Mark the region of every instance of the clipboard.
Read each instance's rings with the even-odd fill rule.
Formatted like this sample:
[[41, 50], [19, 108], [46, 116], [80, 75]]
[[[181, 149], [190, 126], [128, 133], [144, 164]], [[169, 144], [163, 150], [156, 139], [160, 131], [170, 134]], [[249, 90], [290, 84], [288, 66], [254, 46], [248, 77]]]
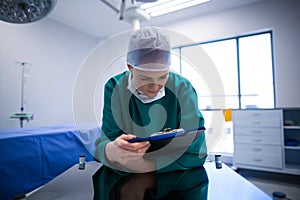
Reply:
[[[146, 141], [150, 141], [151, 145], [149, 149], [148, 148], [147, 153], [155, 151], [162, 148], [168, 144], [176, 137], [183, 137], [186, 135], [199, 134], [203, 133], [206, 130], [205, 127], [200, 127], [196, 128], [187, 130], [181, 129], [172, 129], [174, 130], [169, 129], [165, 129], [165, 130], [161, 132], [155, 133], [148, 137], [139, 137], [128, 140], [130, 143]], [[180, 149], [185, 147], [184, 144], [178, 144], [172, 148], [174, 149], [172, 150]]]
[[128, 140], [128, 142], [132, 143], [136, 142], [149, 141], [151, 142], [164, 140], [171, 139], [176, 137], [183, 136], [187, 134], [198, 133], [203, 132], [206, 130], [205, 127], [200, 127], [196, 128], [187, 130], [181, 129], [176, 129], [170, 130], [172, 129], [166, 129], [162, 132], [155, 133], [148, 137], [139, 137]]

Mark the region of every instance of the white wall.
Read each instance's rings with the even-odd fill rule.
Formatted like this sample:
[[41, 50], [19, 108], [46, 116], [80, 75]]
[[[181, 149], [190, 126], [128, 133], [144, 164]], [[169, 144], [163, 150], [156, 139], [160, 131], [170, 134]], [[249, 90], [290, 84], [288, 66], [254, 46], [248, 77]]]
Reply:
[[28, 123], [24, 121], [24, 127], [34, 126], [38, 126], [73, 122], [72, 109], [72, 96], [73, 86], [77, 72], [83, 60], [91, 50], [97, 43], [96, 39], [67, 27], [50, 19], [44, 19], [35, 23], [23, 25], [17, 25], [0, 22], [0, 92], [0, 129], [19, 128], [19, 121], [9, 119], [10, 114], [16, 112], [20, 112], [21, 90], [21, 68], [16, 65], [17, 61], [32, 63], [26, 85], [25, 91], [27, 103], [25, 105], [25, 111], [33, 113], [35, 119]]
[[[262, 1], [242, 7], [221, 12], [197, 17], [172, 24], [170, 24], [166, 27], [185, 34], [197, 42], [201, 42], [219, 39], [266, 30], [273, 30], [274, 36], [274, 56], [276, 101], [277, 107], [300, 107], [300, 77], [300, 21], [300, 6], [299, 1], [293, 0], [287, 0], [283, 1], [279, 0], [262, 0]], [[252, 80], [256, 80], [254, 76]]]

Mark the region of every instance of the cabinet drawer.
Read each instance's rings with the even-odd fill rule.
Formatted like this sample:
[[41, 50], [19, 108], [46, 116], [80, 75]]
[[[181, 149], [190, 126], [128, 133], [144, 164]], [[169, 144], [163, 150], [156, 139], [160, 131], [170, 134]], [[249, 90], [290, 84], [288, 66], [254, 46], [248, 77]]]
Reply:
[[242, 127], [238, 126], [233, 128], [235, 129], [233, 130], [235, 135], [244, 135], [261, 136], [265, 136], [272, 137], [281, 136], [281, 133], [282, 129], [280, 128], [263, 128], [255, 127], [257, 128], [246, 127]]
[[270, 145], [281, 145], [281, 139], [280, 135], [275, 135], [271, 137], [267, 136], [260, 136], [242, 135], [235, 135], [234, 138], [235, 142], [234, 140], [235, 145], [237, 143], [252, 144], [257, 145], [261, 144]]
[[281, 112], [278, 110], [247, 110], [243, 111], [234, 111], [233, 114], [233, 118], [234, 126], [240, 126], [259, 127], [281, 127]]
[[[244, 155], [240, 156], [242, 157], [238, 156], [235, 160], [235, 162], [238, 167], [240, 165], [238, 164], [244, 165], [265, 167], [272, 168], [282, 168], [282, 161], [278, 156], [274, 156], [264, 157], [260, 156]], [[246, 156], [248, 157], [245, 157]]]
[[275, 155], [280, 155], [282, 154], [282, 150], [281, 146], [276, 146], [258, 145], [240, 144], [236, 144], [234, 148], [236, 153], [244, 153], [256, 155], [270, 156]]
[[234, 159], [236, 164], [248, 165], [265, 167], [276, 168], [282, 168], [282, 156], [281, 147], [271, 147], [260, 145], [262, 146], [256, 145], [237, 145], [235, 148]]

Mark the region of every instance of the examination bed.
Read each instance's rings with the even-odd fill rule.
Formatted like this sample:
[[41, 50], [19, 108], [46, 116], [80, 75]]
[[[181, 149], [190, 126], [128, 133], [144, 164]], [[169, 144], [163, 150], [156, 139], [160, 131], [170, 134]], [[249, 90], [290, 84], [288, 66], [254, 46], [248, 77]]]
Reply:
[[[101, 167], [100, 163], [93, 161], [92, 153], [95, 149], [94, 142], [100, 135], [100, 129], [92, 125], [80, 126], [79, 129], [73, 124], [65, 124], [61, 125], [43, 127], [8, 130], [0, 131], [0, 153], [1, 157], [0, 168], [1, 179], [0, 180], [0, 200], [11, 200], [13, 195], [20, 193], [27, 194], [29, 200], [54, 199], [68, 200], [81, 199], [92, 199], [93, 195], [92, 178], [93, 174]], [[204, 166], [208, 172], [209, 182], [208, 200], [229, 199], [237, 199], [250, 200], [254, 199], [271, 200], [271, 197], [259, 189], [225, 165], [220, 169], [216, 169], [214, 162], [206, 162]], [[80, 155], [85, 154], [87, 163], [84, 170], [80, 170], [78, 164]]]
[[18, 193], [26, 193], [36, 188], [45, 184], [75, 164], [78, 163], [80, 155], [85, 155], [87, 161], [93, 161], [94, 142], [100, 135], [100, 129], [92, 124], [86, 123], [79, 126], [72, 124], [67, 124], [30, 128], [4, 130], [0, 130], [0, 200], [12, 199], [12, 196]]
[[[78, 164], [76, 164], [42, 187], [27, 194], [27, 199], [30, 200], [53, 199], [66, 200], [89, 200], [93, 199], [94, 193], [92, 177], [101, 166], [101, 164], [92, 160], [91, 162], [87, 162], [86, 166], [84, 170], [80, 170]], [[206, 162], [204, 165], [209, 179], [208, 192], [208, 196], [207, 200], [273, 200], [270, 196], [261, 190], [224, 164], [221, 169], [217, 169], [214, 162]], [[200, 200], [199, 198], [194, 200]], [[60, 187], [65, 186], [67, 187]]]

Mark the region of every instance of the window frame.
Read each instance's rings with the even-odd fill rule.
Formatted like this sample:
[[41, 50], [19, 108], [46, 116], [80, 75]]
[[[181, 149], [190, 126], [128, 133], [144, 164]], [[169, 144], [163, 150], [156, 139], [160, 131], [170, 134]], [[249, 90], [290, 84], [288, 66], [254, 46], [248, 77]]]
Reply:
[[[269, 34], [270, 36], [271, 60], [272, 69], [272, 73], [273, 99], [273, 105], [274, 105], [271, 109], [277, 108], [276, 99], [276, 92], [275, 75], [274, 56], [274, 52], [273, 35], [273, 31], [271, 30], [265, 30], [267, 31], [263, 31], [247, 34], [243, 34], [241, 35], [214, 40], [202, 42], [175, 47], [174, 50], [177, 50], [179, 55], [178, 54], [180, 61], [179, 60], [180, 70], [180, 74], [182, 74], [182, 49], [194, 46], [212, 43], [225, 41], [230, 40], [235, 40], [236, 45], [237, 65], [237, 81], [238, 87], [237, 85], [238, 91], [237, 97], [238, 99], [238, 108], [236, 109], [252, 109], [250, 108], [242, 108], [242, 99], [243, 95], [241, 93], [241, 78], [240, 71], [241, 67], [240, 58], [240, 49], [239, 42], [241, 38], [249, 37], [259, 35], [265, 34]], [[200, 109], [203, 110], [212, 110], [210, 109]], [[229, 95], [225, 95], [225, 99], [227, 96]]]

